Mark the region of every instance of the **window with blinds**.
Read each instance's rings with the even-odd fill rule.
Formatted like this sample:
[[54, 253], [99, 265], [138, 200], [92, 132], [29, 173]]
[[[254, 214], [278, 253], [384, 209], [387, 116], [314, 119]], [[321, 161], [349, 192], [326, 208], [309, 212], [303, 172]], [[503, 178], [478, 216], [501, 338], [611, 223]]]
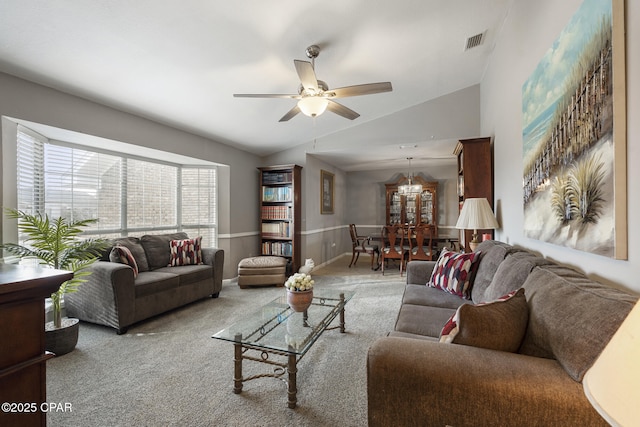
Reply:
[[99, 219], [85, 234], [108, 238], [180, 231], [186, 232], [190, 237], [203, 236], [203, 247], [217, 247], [216, 168], [208, 166], [198, 167], [165, 163], [151, 159], [132, 158], [121, 154], [94, 150], [88, 147], [53, 142], [19, 125], [17, 143], [17, 187], [18, 209], [29, 212], [47, 214], [53, 217], [62, 216], [75, 220], [93, 218]]
[[216, 168], [203, 168], [183, 167], [181, 170], [181, 223], [184, 231], [189, 235], [199, 235], [203, 236], [203, 240], [217, 241], [216, 229], [209, 224], [210, 218], [217, 218], [217, 210], [215, 193], [211, 192], [209, 188], [217, 188], [216, 175]]

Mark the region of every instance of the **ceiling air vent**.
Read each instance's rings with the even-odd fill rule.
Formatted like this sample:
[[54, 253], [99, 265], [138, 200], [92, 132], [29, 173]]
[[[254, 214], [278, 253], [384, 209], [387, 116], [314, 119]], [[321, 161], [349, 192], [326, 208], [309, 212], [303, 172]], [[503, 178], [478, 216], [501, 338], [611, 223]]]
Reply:
[[482, 44], [484, 36], [484, 32], [483, 32], [467, 38], [464, 51], [474, 48]]

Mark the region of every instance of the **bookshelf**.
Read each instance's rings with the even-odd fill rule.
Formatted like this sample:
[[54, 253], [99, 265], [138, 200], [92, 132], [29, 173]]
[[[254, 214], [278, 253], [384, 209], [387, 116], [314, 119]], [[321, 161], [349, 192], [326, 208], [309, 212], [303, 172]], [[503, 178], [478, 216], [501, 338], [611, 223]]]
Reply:
[[300, 196], [301, 192], [301, 166], [295, 165], [278, 165], [258, 168], [260, 172], [260, 254], [267, 256], [281, 256], [289, 259], [288, 272], [296, 272], [300, 266], [300, 246], [301, 206]]
[[[458, 204], [461, 211], [465, 198], [486, 198], [495, 213], [493, 197], [493, 161], [491, 149], [491, 140], [488, 136], [482, 138], [478, 138], [459, 140], [453, 154], [457, 156], [458, 174]], [[470, 252], [469, 242], [471, 239], [472, 230], [460, 230], [460, 245], [466, 252]], [[490, 233], [493, 239], [493, 230], [477, 230], [480, 235]]]

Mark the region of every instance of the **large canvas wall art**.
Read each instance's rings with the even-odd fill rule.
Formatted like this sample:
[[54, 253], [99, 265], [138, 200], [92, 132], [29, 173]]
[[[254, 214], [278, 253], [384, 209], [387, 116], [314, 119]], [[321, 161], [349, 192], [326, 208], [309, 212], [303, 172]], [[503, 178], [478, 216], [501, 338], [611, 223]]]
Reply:
[[626, 176], [626, 137], [624, 35], [624, 0], [584, 0], [581, 6], [541, 60], [537, 67], [524, 84], [522, 88], [524, 233], [527, 237], [617, 259], [627, 259]]

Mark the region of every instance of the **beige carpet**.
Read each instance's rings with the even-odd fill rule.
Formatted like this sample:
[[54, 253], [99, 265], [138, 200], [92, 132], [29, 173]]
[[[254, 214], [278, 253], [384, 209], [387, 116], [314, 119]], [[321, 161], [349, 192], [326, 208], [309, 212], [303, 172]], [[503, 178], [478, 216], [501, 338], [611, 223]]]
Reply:
[[[131, 327], [126, 335], [117, 336], [112, 329], [85, 323], [81, 324], [79, 344], [73, 352], [47, 362], [47, 402], [71, 403], [73, 412], [48, 414], [48, 426], [363, 426], [367, 425], [366, 370], [366, 351], [374, 341], [392, 329], [399, 309], [404, 281], [396, 270], [385, 272], [385, 276], [368, 269], [368, 259], [362, 258], [355, 269], [346, 269], [350, 258], [343, 257], [339, 261], [312, 273], [318, 288], [327, 287], [355, 291], [356, 295], [346, 306], [346, 335], [335, 330], [325, 332], [298, 364], [298, 408], [287, 409], [286, 383], [272, 378], [263, 378], [246, 382], [242, 394], [233, 394], [233, 346], [229, 343], [212, 339], [211, 335], [284, 292], [283, 288], [270, 287], [240, 290], [235, 282], [225, 283], [219, 299], [206, 299]], [[243, 366], [245, 375], [265, 372], [266, 365], [248, 362]]]

